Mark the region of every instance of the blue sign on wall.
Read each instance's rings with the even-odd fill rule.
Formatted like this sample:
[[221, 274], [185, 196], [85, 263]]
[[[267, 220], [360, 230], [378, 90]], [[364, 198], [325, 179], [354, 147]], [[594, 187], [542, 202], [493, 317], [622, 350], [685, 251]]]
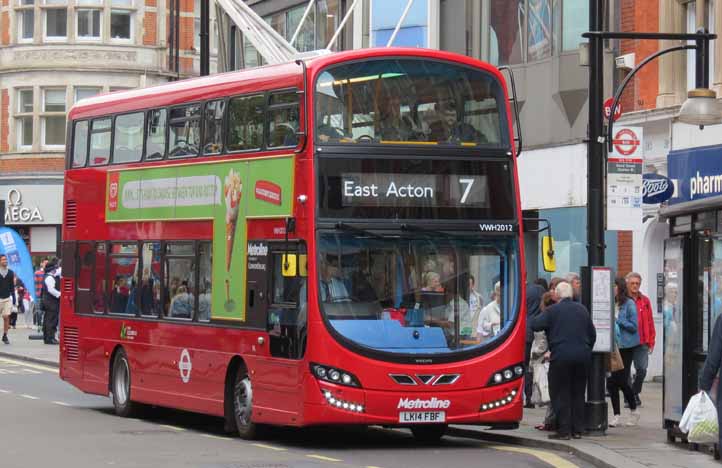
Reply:
[[671, 198], [674, 192], [674, 186], [670, 179], [660, 174], [646, 173], [648, 174], [643, 174], [643, 188], [642, 192], [643, 196], [643, 203], [648, 204], [654, 204], [661, 203]]
[[722, 145], [692, 148], [684, 150], [671, 151], [668, 156], [668, 176], [677, 186], [675, 196], [669, 199], [670, 205], [704, 199], [722, 195]]
[[20, 235], [14, 230], [8, 227], [0, 227], [0, 253], [5, 254], [8, 259], [8, 267], [13, 270], [17, 277], [23, 281], [26, 289], [35, 300], [38, 300], [35, 296], [34, 271], [30, 254], [25, 243]]

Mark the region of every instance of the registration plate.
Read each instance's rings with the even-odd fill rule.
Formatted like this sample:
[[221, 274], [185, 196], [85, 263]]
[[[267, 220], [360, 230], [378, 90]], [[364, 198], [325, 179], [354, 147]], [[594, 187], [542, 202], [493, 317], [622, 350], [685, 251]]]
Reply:
[[418, 412], [399, 412], [399, 422], [408, 424], [423, 423], [440, 423], [445, 422], [445, 411], [422, 411]]

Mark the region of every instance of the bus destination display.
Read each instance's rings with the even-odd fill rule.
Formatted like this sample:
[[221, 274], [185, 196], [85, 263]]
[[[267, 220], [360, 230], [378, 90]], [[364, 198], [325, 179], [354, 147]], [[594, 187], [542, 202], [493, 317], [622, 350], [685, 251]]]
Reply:
[[362, 206], [416, 206], [439, 207], [470, 207], [483, 208], [488, 206], [488, 190], [487, 177], [483, 175], [435, 174], [399, 174], [377, 173], [341, 173], [341, 190], [343, 207]]

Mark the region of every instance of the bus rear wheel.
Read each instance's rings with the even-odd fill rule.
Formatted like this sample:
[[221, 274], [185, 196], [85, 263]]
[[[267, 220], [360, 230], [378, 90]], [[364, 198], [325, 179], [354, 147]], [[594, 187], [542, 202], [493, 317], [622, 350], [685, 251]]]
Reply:
[[138, 405], [131, 400], [131, 374], [129, 362], [125, 350], [121, 349], [115, 355], [112, 368], [111, 386], [112, 400], [116, 414], [122, 417], [129, 417], [138, 411]]
[[233, 413], [236, 426], [240, 437], [244, 439], [255, 439], [259, 433], [259, 428], [257, 424], [252, 421], [252, 408], [253, 392], [251, 380], [246, 367], [240, 367], [236, 373], [236, 377], [233, 386]]
[[411, 431], [414, 437], [418, 442], [425, 443], [437, 443], [445, 434], [448, 426], [444, 424], [431, 424], [429, 425], [420, 425], [411, 427]]

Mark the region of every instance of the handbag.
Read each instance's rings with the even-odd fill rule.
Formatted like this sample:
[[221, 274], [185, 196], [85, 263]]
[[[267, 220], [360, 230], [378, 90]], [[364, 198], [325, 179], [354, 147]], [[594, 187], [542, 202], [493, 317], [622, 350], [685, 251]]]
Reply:
[[610, 354], [609, 359], [609, 368], [611, 372], [616, 372], [624, 369], [624, 364], [622, 359], [621, 354], [617, 346], [615, 345], [613, 350]]

